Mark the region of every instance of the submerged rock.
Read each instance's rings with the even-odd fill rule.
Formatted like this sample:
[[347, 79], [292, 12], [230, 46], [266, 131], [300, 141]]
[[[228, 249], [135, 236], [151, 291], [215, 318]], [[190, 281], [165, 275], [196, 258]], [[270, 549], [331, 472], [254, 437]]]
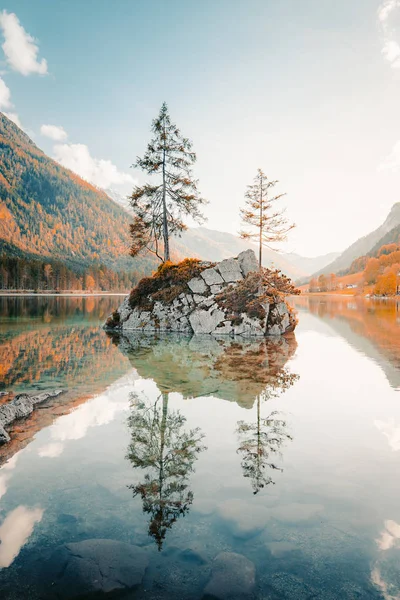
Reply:
[[25, 418], [32, 413], [36, 405], [40, 404], [47, 400], [47, 399], [55, 397], [63, 393], [63, 390], [57, 390], [49, 392], [41, 393], [37, 395], [19, 394], [14, 399], [7, 403], [0, 406], [0, 445], [10, 441], [10, 437], [5, 428], [6, 426], [10, 425], [15, 421], [22, 418]]
[[229, 552], [220, 552], [213, 561], [211, 578], [204, 590], [203, 598], [211, 598], [221, 600], [232, 600], [236, 598], [241, 599], [248, 597], [252, 592], [255, 586], [255, 567], [253, 563], [243, 555]]
[[80, 542], [66, 544], [56, 549], [44, 567], [43, 579], [51, 586], [52, 593], [59, 599], [68, 599], [84, 597], [100, 594], [107, 594], [136, 587], [141, 583], [148, 564], [148, 558], [146, 552], [140, 547], [109, 539], [91, 539]]
[[179, 553], [179, 557], [186, 562], [193, 564], [200, 565], [205, 565], [208, 561], [208, 557], [206, 553], [203, 545], [198, 542], [194, 541], [189, 543], [187, 547]]
[[188, 259], [177, 265], [163, 264], [153, 277], [143, 279], [122, 304], [107, 320], [105, 328], [125, 332], [131, 331], [158, 332], [176, 332], [192, 335], [223, 335], [249, 337], [279, 336], [294, 330], [296, 321], [293, 311], [277, 292], [275, 286], [270, 288], [272, 292], [267, 301], [262, 299], [263, 289], [255, 278], [259, 270], [258, 262], [252, 250], [246, 250], [234, 258], [226, 259], [217, 264], [205, 263], [192, 259]]

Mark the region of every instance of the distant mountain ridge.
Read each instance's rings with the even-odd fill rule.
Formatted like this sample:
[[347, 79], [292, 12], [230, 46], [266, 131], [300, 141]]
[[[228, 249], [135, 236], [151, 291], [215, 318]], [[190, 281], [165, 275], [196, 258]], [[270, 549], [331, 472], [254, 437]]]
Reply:
[[[181, 237], [175, 240], [175, 245], [181, 253], [186, 253], [187, 256], [197, 256], [209, 261], [220, 261], [231, 256], [235, 256], [244, 250], [252, 248], [258, 256], [258, 249], [256, 245], [230, 233], [213, 230], [203, 227], [191, 228], [184, 232]], [[266, 267], [274, 267], [280, 269], [291, 278], [296, 279], [310, 275], [314, 269], [325, 265], [339, 254], [334, 253], [319, 257], [313, 258], [308, 258], [292, 253], [289, 254], [277, 252], [264, 248], [263, 251], [263, 265]]]
[[[16, 124], [0, 112], [0, 254], [28, 260], [61, 261], [68, 267], [79, 271], [92, 265], [104, 264], [109, 268], [119, 272], [134, 271], [140, 276], [151, 273], [159, 263], [152, 255], [132, 259], [129, 255], [130, 238], [129, 227], [131, 220], [127, 199], [115, 190], [104, 191], [95, 187], [47, 156]], [[175, 238], [172, 245], [174, 261], [187, 257], [197, 257], [215, 262], [238, 254], [251, 247], [257, 252], [256, 246], [232, 234], [199, 227], [189, 229], [179, 238]], [[318, 268], [331, 260], [331, 255], [310, 259], [294, 254], [286, 254], [264, 249], [264, 265], [277, 267], [294, 279], [311, 274], [313, 268]]]
[[382, 225], [369, 234], [359, 239], [350, 246], [333, 261], [313, 273], [313, 277], [317, 277], [323, 273], [339, 273], [349, 268], [352, 262], [357, 258], [368, 255], [374, 248], [378, 248], [391, 240], [391, 236], [390, 232], [400, 226], [400, 202], [393, 205], [387, 217]]

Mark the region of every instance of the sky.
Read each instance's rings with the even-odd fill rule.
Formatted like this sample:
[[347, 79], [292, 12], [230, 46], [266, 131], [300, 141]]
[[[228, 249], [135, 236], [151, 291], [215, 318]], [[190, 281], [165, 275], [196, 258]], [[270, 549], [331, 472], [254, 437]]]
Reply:
[[163, 101], [168, 102], [171, 118], [193, 142], [197, 157], [195, 172], [202, 195], [210, 201], [205, 210], [208, 228], [237, 233], [240, 228], [239, 208], [243, 206], [245, 189], [260, 168], [279, 183], [276, 191], [287, 194], [282, 200], [288, 219], [297, 225], [283, 249], [310, 256], [341, 250], [382, 223], [393, 204], [400, 200], [400, 0], [196, 0], [5, 0], [0, 11], [0, 109], [17, 121], [47, 154], [95, 184], [127, 195], [135, 183], [146, 182], [145, 174], [130, 168], [136, 157], [143, 154], [150, 137], [150, 126]]

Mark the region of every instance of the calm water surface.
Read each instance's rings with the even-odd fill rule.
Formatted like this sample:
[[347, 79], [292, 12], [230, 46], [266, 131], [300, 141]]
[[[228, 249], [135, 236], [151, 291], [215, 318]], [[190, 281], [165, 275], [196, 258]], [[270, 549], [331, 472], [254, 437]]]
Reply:
[[296, 298], [300, 322], [295, 334], [280, 340], [239, 343], [224, 339], [168, 337], [108, 337], [99, 326], [119, 298], [0, 298], [0, 387], [5, 392], [32, 391], [62, 387], [66, 394], [36, 410], [32, 417], [13, 428], [11, 443], [0, 450], [0, 594], [1, 600], [75, 598], [60, 557], [62, 545], [96, 539], [125, 542], [146, 555], [149, 564], [137, 589], [122, 591], [122, 599], [201, 599], [215, 570], [214, 558], [222, 552], [237, 553], [255, 565], [255, 581], [237, 595], [257, 599], [382, 599], [400, 599], [400, 314], [395, 302], [377, 303], [349, 298]]

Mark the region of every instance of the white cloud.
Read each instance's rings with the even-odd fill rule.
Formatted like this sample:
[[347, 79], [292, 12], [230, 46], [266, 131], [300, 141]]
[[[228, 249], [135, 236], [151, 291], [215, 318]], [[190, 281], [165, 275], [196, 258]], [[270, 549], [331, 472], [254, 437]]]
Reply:
[[0, 76], [0, 110], [11, 108], [12, 104], [11, 101], [11, 94], [10, 90], [2, 78]]
[[400, 67], [400, 45], [396, 41], [392, 40], [387, 40], [384, 45], [383, 50], [382, 48], [382, 53], [387, 61], [395, 68]]
[[56, 141], [62, 141], [67, 139], [68, 135], [62, 126], [48, 125], [42, 125], [40, 129], [41, 134], [44, 136]]
[[396, 8], [400, 6], [400, 4], [399, 0], [385, 0], [380, 6], [378, 10], [378, 17], [381, 23], [386, 23], [386, 22], [389, 18], [391, 14]]
[[33, 531], [35, 524], [41, 521], [44, 512], [41, 508], [31, 509], [20, 506], [7, 515], [0, 528], [0, 568], [4, 568], [10, 566], [13, 561], [16, 557], [31, 535]]
[[388, 170], [395, 171], [400, 168], [400, 140], [395, 143], [391, 153], [382, 161], [378, 168], [379, 171], [384, 171]]
[[62, 144], [54, 146], [55, 159], [62, 165], [73, 171], [86, 180], [101, 188], [108, 188], [112, 186], [119, 186], [134, 183], [134, 179], [130, 174], [119, 171], [117, 167], [109, 160], [99, 159], [92, 157], [87, 146], [83, 144]]
[[400, 68], [400, 25], [399, 21], [400, 17], [400, 0], [385, 0], [380, 6], [378, 10], [378, 17], [383, 38], [383, 44], [382, 53], [384, 57], [390, 64], [394, 68]]
[[47, 61], [43, 58], [38, 61], [38, 55], [39, 49], [34, 38], [29, 34], [25, 30], [20, 23], [18, 18], [15, 13], [9, 13], [4, 10], [0, 15], [0, 26], [3, 32], [4, 40], [2, 47], [7, 60], [12, 69], [24, 75], [35, 73], [43, 75], [47, 73]]

